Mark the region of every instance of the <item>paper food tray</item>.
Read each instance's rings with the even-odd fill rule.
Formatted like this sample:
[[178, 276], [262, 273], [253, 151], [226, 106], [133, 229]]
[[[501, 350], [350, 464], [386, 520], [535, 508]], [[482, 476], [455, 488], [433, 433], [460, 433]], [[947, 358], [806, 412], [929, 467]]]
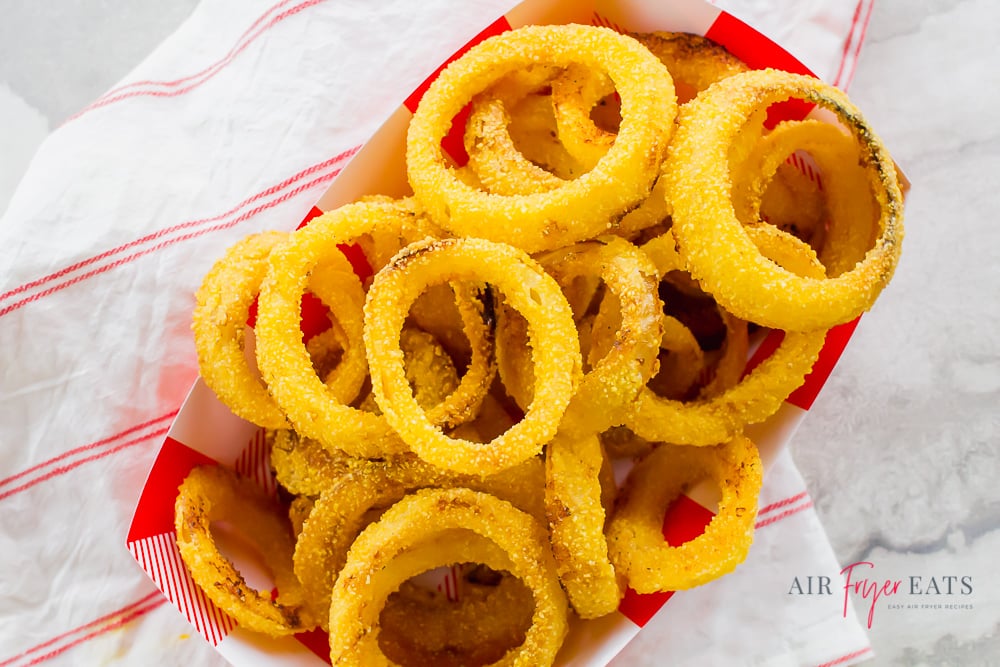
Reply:
[[[165, 596], [208, 642], [235, 666], [322, 665], [329, 662], [326, 635], [320, 630], [278, 640], [246, 631], [205, 597], [184, 568], [175, 541], [173, 510], [179, 484], [195, 465], [214, 462], [233, 467], [272, 491], [276, 485], [270, 471], [263, 430], [236, 417], [198, 379], [166, 436], [142, 492], [127, 538], [127, 548]], [[620, 31], [679, 31], [701, 34], [720, 44], [753, 68], [772, 67], [802, 74], [812, 74], [806, 67], [776, 44], [736, 18], [701, 0], [608, 0], [595, 2], [528, 0], [487, 26], [452, 58], [486, 37], [528, 24], [582, 23], [608, 27]], [[404, 162], [406, 128], [418, 102], [439, 68], [417, 89], [360, 150], [317, 203], [310, 217], [368, 194], [409, 195]], [[591, 621], [574, 620], [556, 665], [596, 667], [606, 665], [669, 600], [673, 593], [641, 595], [629, 590], [616, 613]], [[814, 370], [771, 419], [747, 431], [758, 445], [766, 467], [790, 440], [832, 370], [856, 326], [857, 320], [832, 329]], [[669, 510], [664, 526], [665, 534], [687, 539], [701, 532], [713, 514], [695, 500], [683, 498]], [[780, 340], [781, 332], [773, 332], [762, 340], [748, 363], [755, 364], [768, 355]], [[253, 586], [254, 573], [239, 566]], [[300, 221], [289, 220], [289, 230]]]

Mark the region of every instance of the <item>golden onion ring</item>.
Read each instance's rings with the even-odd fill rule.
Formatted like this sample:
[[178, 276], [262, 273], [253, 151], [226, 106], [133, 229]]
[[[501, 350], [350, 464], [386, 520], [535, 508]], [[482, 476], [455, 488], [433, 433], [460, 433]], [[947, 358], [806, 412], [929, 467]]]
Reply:
[[235, 415], [266, 428], [281, 428], [289, 425], [284, 414], [256, 373], [248, 365], [244, 351], [245, 329], [251, 306], [267, 271], [267, 258], [275, 247], [287, 238], [286, 232], [266, 232], [249, 236], [233, 245], [205, 276], [196, 294], [196, 305], [192, 318], [192, 327], [198, 358], [200, 375], [205, 383]]
[[[902, 199], [892, 158], [857, 109], [842, 92], [813, 78], [768, 69], [737, 74], [712, 86], [682, 108], [663, 172], [673, 210], [673, 231], [690, 272], [725, 309], [740, 318], [766, 326], [791, 331], [806, 331], [826, 328], [851, 320], [869, 308], [895, 271], [902, 239]], [[736, 217], [730, 195], [731, 179], [727, 152], [744, 123], [754, 112], [793, 96], [832, 110], [847, 125], [861, 147], [859, 159], [865, 166], [880, 210], [877, 239], [858, 266], [833, 278], [798, 276], [770, 261], [758, 251]]]
[[[276, 501], [272, 500], [259, 485], [218, 464], [193, 468], [180, 486], [175, 505], [175, 527], [180, 554], [192, 577], [209, 599], [245, 628], [273, 636], [287, 635], [311, 629], [316, 623], [303, 602], [302, 589], [292, 570], [294, 540], [291, 524]], [[278, 599], [272, 599], [271, 592], [252, 589], [232, 563], [220, 552], [212, 535], [211, 523], [223, 521], [231, 525], [254, 546], [270, 570], [278, 590]]]
[[597, 433], [622, 423], [628, 407], [655, 371], [659, 342], [662, 336], [662, 304], [657, 295], [658, 274], [655, 266], [642, 251], [623, 239], [615, 237], [603, 237], [598, 240], [561, 249], [539, 258], [541, 265], [562, 284], [569, 284], [573, 277], [598, 274], [603, 280], [607, 291], [617, 298], [620, 324], [606, 353], [592, 363], [592, 368], [584, 376], [565, 413], [561, 429], [579, 436]]
[[[604, 233], [613, 217], [638, 204], [648, 194], [672, 130], [676, 107], [673, 85], [665, 67], [635, 40], [602, 28], [574, 25], [530, 26], [485, 40], [446, 67], [426, 91], [410, 123], [407, 139], [407, 172], [415, 196], [438, 224], [458, 235], [479, 236], [511, 244], [531, 252], [553, 248]], [[470, 187], [455, 177], [439, 144], [459, 112], [477, 94], [508, 73], [536, 64], [562, 67], [577, 62], [608, 74], [622, 98], [622, 120], [615, 145], [593, 170], [551, 191], [526, 195], [498, 196]]]
[[[713, 395], [703, 395], [694, 400], [685, 402], [660, 398], [648, 386], [639, 394], [625, 423], [636, 434], [649, 441], [691, 445], [711, 445], [732, 439], [748, 424], [759, 423], [776, 412], [788, 395], [798, 387], [812, 368], [825, 341], [826, 330], [804, 332], [788, 332], [774, 353], [749, 372], [739, 383]], [[745, 234], [765, 256], [799, 275], [823, 276], [823, 269], [811, 248], [802, 241], [767, 224], [746, 228]], [[661, 247], [658, 261], [665, 262], [669, 256]], [[671, 269], [667, 264], [661, 264], [660, 269]]]
[[[413, 451], [429, 463], [458, 472], [482, 475], [495, 473], [537, 455], [554, 434], [577, 385], [582, 363], [570, 308], [556, 282], [531, 258], [512, 247], [479, 239], [449, 239], [410, 245], [377, 274], [369, 290], [365, 311], [365, 341], [370, 365], [380, 370], [372, 376], [372, 389], [377, 402], [389, 423]], [[522, 420], [486, 444], [448, 436], [435, 426], [415, 400], [405, 376], [398, 336], [411, 305], [428, 285], [469, 280], [487, 282], [504, 294], [506, 301], [527, 317], [530, 342], [535, 352], [536, 381], [533, 400]]]
[[580, 437], [559, 435], [546, 446], [546, 473], [545, 494], [551, 544], [560, 580], [576, 613], [583, 619], [600, 617], [616, 611], [624, 589], [609, 559], [607, 541], [604, 535], [606, 509], [602, 497], [601, 471], [605, 463], [604, 453], [596, 434]]
[[345, 285], [358, 280], [337, 246], [354, 241], [395, 216], [410, 216], [410, 210], [393, 202], [370, 201], [347, 205], [313, 219], [310, 224], [296, 231], [270, 254], [268, 272], [261, 287], [257, 325], [257, 362], [270, 392], [295, 427], [302, 435], [318, 440], [331, 449], [341, 449], [354, 455], [373, 458], [406, 450], [405, 445], [393, 432], [383, 417], [354, 408], [338, 400], [317, 377], [306, 349], [298, 332], [302, 297], [310, 272], [328, 262], [338, 267]]
[[560, 587], [552, 556], [548, 549], [546, 530], [529, 516], [506, 502], [489, 495], [465, 489], [428, 489], [409, 495], [388, 509], [378, 520], [363, 531], [352, 545], [345, 565], [333, 588], [329, 623], [332, 664], [387, 664], [378, 645], [378, 618], [389, 595], [410, 577], [432, 568], [463, 562], [479, 562], [495, 570], [508, 572], [522, 581], [534, 593], [535, 609], [523, 643], [506, 655], [508, 662], [515, 665], [540, 665], [552, 663], [567, 631], [567, 611], [565, 595]]
[[[732, 571], [746, 556], [752, 541], [759, 492], [762, 482], [762, 467], [756, 446], [747, 438], [739, 436], [728, 443], [710, 447], [659, 446], [633, 468], [620, 494], [615, 513], [608, 526], [608, 544], [615, 567], [626, 577], [629, 586], [639, 593], [648, 593], [688, 589], [708, 582]], [[667, 508], [688, 486], [705, 478], [712, 479], [723, 493], [717, 511], [702, 535], [680, 545], [669, 545], [663, 538], [663, 519]]]

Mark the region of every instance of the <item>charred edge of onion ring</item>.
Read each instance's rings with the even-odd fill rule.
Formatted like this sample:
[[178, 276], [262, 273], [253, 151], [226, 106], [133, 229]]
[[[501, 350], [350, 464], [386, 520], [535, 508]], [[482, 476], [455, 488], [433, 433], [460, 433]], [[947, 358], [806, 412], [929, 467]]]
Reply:
[[655, 371], [657, 364], [658, 344], [662, 335], [662, 305], [657, 294], [658, 275], [655, 265], [637, 248], [620, 237], [604, 237], [596, 241], [569, 247], [552, 253], [539, 259], [548, 272], [562, 283], [568, 283], [574, 276], [596, 274], [603, 279], [607, 290], [616, 297], [620, 312], [620, 325], [614, 333], [614, 340], [607, 353], [593, 363], [591, 370], [585, 374], [564, 415], [561, 429], [579, 436], [597, 433], [623, 422], [628, 407]]
[[[902, 199], [892, 158], [855, 106], [839, 90], [809, 77], [771, 70], [759, 70], [735, 75], [716, 83], [682, 108], [677, 130], [663, 167], [673, 211], [673, 230], [691, 273], [728, 311], [745, 320], [790, 332], [823, 329], [851, 320], [869, 308], [890, 279], [897, 264], [902, 236]], [[865, 165], [880, 212], [877, 241], [854, 268], [832, 278], [799, 277], [763, 257], [743, 231], [730, 199], [731, 176], [728, 172], [727, 150], [746, 119], [756, 111], [789, 98], [799, 98], [834, 111], [849, 129], [861, 147], [858, 159]]]
[[[181, 484], [175, 505], [175, 526], [180, 554], [192, 577], [210, 600], [248, 629], [274, 636], [286, 635], [310, 629], [316, 625], [303, 602], [302, 590], [292, 570], [293, 536], [289, 521], [278, 504], [253, 482], [222, 466], [211, 465], [194, 468]], [[272, 600], [270, 591], [258, 591], [250, 587], [231, 562], [219, 551], [211, 532], [211, 523], [224, 520], [237, 528], [242, 536], [251, 541], [270, 569], [279, 592], [278, 599]]]

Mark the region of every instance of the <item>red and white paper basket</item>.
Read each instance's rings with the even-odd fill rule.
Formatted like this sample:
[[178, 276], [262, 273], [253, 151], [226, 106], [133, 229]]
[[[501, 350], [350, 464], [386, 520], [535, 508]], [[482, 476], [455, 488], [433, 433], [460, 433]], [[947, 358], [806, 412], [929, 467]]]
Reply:
[[[186, 571], [176, 547], [173, 514], [179, 484], [195, 465], [214, 462], [232, 467], [275, 492], [262, 430], [234, 416], [201, 381], [197, 380], [166, 436], [143, 489], [127, 538], [128, 549], [166, 597], [208, 642], [234, 665], [321, 665], [329, 662], [326, 634], [318, 631], [274, 640], [245, 630], [204, 596]], [[680, 31], [701, 34], [723, 45], [752, 68], [770, 67], [811, 75], [807, 68], [778, 45], [733, 16], [701, 0], [599, 0], [590, 3], [573, 0], [528, 0], [487, 26], [452, 57], [491, 35], [529, 24], [583, 23], [605, 26], [620, 31]], [[349, 163], [314, 208], [310, 217], [368, 194], [409, 195], [405, 173], [404, 150], [407, 123], [436, 71], [406, 99]], [[669, 601], [673, 593], [641, 595], [629, 590], [616, 613], [597, 620], [574, 622], [556, 664], [560, 666], [605, 666]], [[856, 321], [832, 328], [814, 370], [772, 418], [749, 433], [759, 447], [766, 467], [789, 441], [819, 392], [856, 327]], [[684, 541], [701, 533], [713, 514], [692, 496], [677, 501], [667, 513], [663, 531], [669, 542]], [[748, 363], [755, 366], [780, 343], [781, 332], [771, 332], [755, 349]], [[254, 585], [254, 573], [243, 571], [249, 582]], [[462, 151], [460, 137], [450, 145]], [[289, 220], [290, 229], [300, 221]]]

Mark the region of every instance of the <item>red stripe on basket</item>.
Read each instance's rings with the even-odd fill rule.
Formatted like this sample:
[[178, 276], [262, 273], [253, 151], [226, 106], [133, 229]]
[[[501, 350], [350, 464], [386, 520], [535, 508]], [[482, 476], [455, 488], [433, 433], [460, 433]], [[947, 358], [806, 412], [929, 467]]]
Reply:
[[864, 0], [859, 0], [853, 13], [851, 25], [845, 38], [839, 65], [837, 72], [833, 79], [833, 85], [839, 87], [844, 70], [853, 41], [855, 29], [860, 19]]
[[[347, 160], [360, 150], [360, 144], [329, 159], [311, 166], [276, 184], [271, 186], [244, 200], [225, 212], [214, 216], [192, 220], [165, 228], [113, 248], [10, 290], [0, 295], [0, 301], [4, 300], [66, 276], [83, 268], [128, 251], [171, 234], [229, 218], [248, 206], [279, 193], [302, 180]], [[251, 212], [255, 214], [285, 200], [280, 199], [266, 206], [254, 208]], [[322, 178], [331, 178], [339, 173], [339, 169], [331, 174], [325, 174]], [[298, 194], [302, 189], [295, 189], [293, 193]], [[1, 316], [6, 311], [0, 311]]]
[[[148, 547], [152, 547], [157, 563], [162, 563], [163, 567], [158, 578], [152, 577], [164, 594], [186, 618], [189, 618], [195, 606], [188, 587], [185, 582], [186, 573], [182, 564], [173, 549], [164, 550], [158, 542], [160, 536], [155, 536], [142, 542]], [[171, 539], [174, 539], [175, 533], [170, 533]], [[145, 569], [152, 576], [151, 569]]]
[[242, 475], [251, 479], [257, 484], [263, 488], [273, 497], [277, 495], [277, 487], [270, 466], [270, 452], [267, 446], [265, 429], [259, 429], [253, 435], [246, 446], [241, 452], [234, 465], [234, 469]]
[[148, 537], [174, 531], [173, 504], [178, 492], [178, 488], [191, 469], [200, 464], [212, 464], [216, 463], [213, 459], [168, 436], [164, 440], [156, 459], [151, 468], [130, 527], [127, 542], [133, 542]]
[[[704, 35], [709, 39], [723, 45], [732, 53], [753, 69], [773, 68], [804, 75], [815, 76], [810, 70], [787, 51], [737, 18], [722, 11]], [[806, 117], [815, 105], [799, 100], [790, 100], [772, 106], [768, 111], [766, 126], [770, 128], [782, 120], [799, 120]]]
[[71, 630], [67, 631], [1, 662], [0, 667], [5, 667], [20, 659], [47, 648], [59, 642], [124, 614], [131, 610], [141, 606], [145, 603], [160, 596], [159, 591], [155, 591], [128, 605]]
[[449, 64], [463, 55], [472, 47], [490, 37], [509, 31], [511, 27], [505, 16], [501, 16], [475, 36], [460, 48], [419, 85], [404, 101], [404, 105], [411, 113], [415, 112], [423, 95], [437, 77]]
[[775, 68], [790, 72], [814, 76], [812, 72], [787, 51], [739, 19], [722, 11], [704, 35], [709, 39], [723, 45], [732, 53], [753, 69]]
[[[855, 330], [861, 317], [836, 326], [828, 330], [825, 342], [811, 371], [805, 377], [802, 384], [787, 397], [786, 401], [804, 410], [809, 410], [829, 377]], [[783, 340], [785, 332], [780, 330], [772, 330], [766, 336], [750, 358], [744, 371], [744, 375], [749, 373], [772, 354]]]
[[0, 494], [0, 501], [4, 500], [48, 480], [52, 479], [77, 468], [82, 465], [108, 456], [118, 452], [144, 443], [168, 432], [169, 427], [164, 427], [148, 434], [132, 439], [103, 451], [83, 458], [62, 466], [57, 467], [42, 475]]
[[0, 480], [0, 488], [32, 473], [59, 462], [75, 455], [110, 445], [116, 441], [154, 425], [173, 418], [179, 411], [175, 409], [165, 414], [147, 421], [128, 428], [118, 433], [85, 445], [80, 446], [24, 470], [16, 474]]
[[616, 23], [605, 17], [595, 12], [592, 15], [592, 24], [601, 27], [608, 28], [622, 34], [627, 34], [627, 31]]
[[823, 663], [816, 667], [834, 667], [845, 663], [849, 661], [872, 652], [873, 649], [869, 646], [845, 655], [829, 662]]
[[[154, 97], [173, 97], [182, 95], [195, 89], [210, 80], [230, 63], [258, 37], [282, 21], [324, 1], [325, 0], [308, 0], [275, 16], [249, 39], [242, 43], [238, 43], [231, 52], [218, 63], [208, 68], [207, 73], [197, 80], [182, 88], [171, 90], [135, 90], [118, 94], [109, 93], [67, 119], [64, 124], [77, 119], [87, 113], [120, 101], [141, 96]], [[192, 75], [192, 79], [198, 75]]]
[[811, 500], [801, 505], [784, 511], [778, 514], [756, 522], [755, 525], [755, 529], [759, 529], [776, 523], [786, 518], [813, 507], [812, 501]]
[[827, 332], [826, 340], [817, 360], [811, 371], [805, 378], [802, 385], [798, 388], [788, 397], [787, 401], [792, 404], [805, 410], [809, 410], [832, 372], [854, 332], [861, 317], [834, 327]]
[[330, 646], [329, 635], [319, 627], [314, 630], [295, 634], [294, 638], [298, 641], [314, 654], [328, 664], [331, 664], [330, 655]]
[[217, 645], [231, 630], [234, 624], [229, 616], [217, 608], [204, 594], [185, 567], [176, 544], [176, 534], [171, 532], [142, 539], [140, 547], [150, 555], [145, 558], [146, 565], [144, 569], [164, 595], [185, 617], [198, 632], [213, 645]]

